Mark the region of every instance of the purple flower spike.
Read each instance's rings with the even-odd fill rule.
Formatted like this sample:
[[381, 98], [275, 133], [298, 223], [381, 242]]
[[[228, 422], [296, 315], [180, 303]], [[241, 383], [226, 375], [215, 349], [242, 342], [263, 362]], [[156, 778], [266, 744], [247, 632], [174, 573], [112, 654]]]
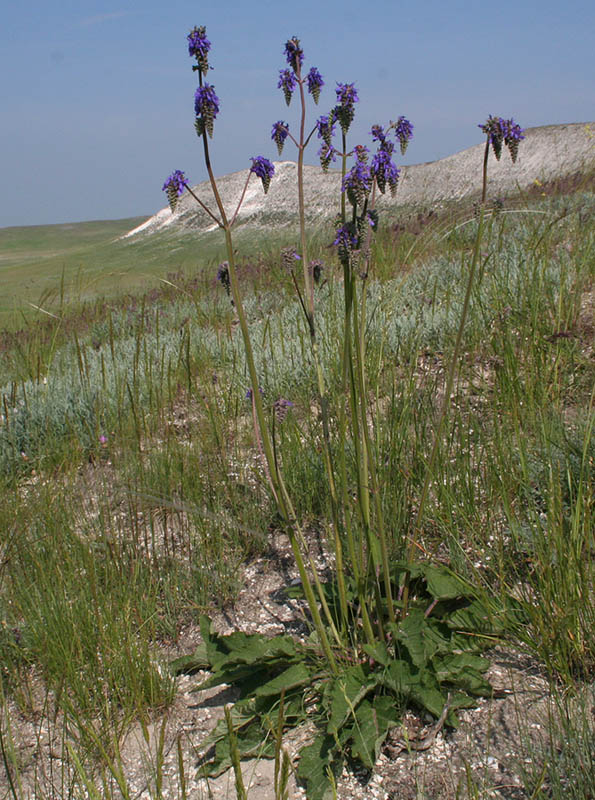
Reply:
[[171, 211], [174, 212], [178, 201], [178, 197], [181, 196], [186, 186], [186, 180], [183, 172], [179, 170], [176, 170], [168, 177], [163, 185], [162, 190], [166, 192]]
[[281, 156], [285, 141], [289, 133], [289, 128], [288, 124], [282, 121], [278, 121], [273, 124], [271, 138], [277, 145], [279, 157]]
[[404, 116], [400, 116], [395, 126], [395, 130], [396, 136], [400, 143], [401, 154], [404, 155], [406, 151], [409, 142], [413, 136], [413, 126]]
[[190, 57], [196, 57], [198, 64], [198, 68], [202, 73], [206, 75], [208, 71], [208, 53], [211, 47], [211, 43], [206, 36], [206, 28], [202, 26], [193, 29], [187, 37], [189, 53]]
[[334, 134], [336, 125], [333, 113], [329, 116], [322, 116], [316, 121], [317, 134], [318, 138], [322, 138], [327, 147], [331, 148], [331, 141]]
[[371, 133], [373, 141], [377, 141], [383, 143], [386, 141], [386, 135], [382, 126], [377, 124], [372, 126]]
[[312, 95], [315, 103], [317, 104], [320, 96], [320, 92], [321, 88], [324, 84], [324, 80], [316, 67], [312, 67], [307, 76], [308, 86], [308, 90]]
[[213, 127], [214, 121], [219, 111], [219, 100], [212, 85], [205, 83], [204, 86], [199, 86], [195, 93], [195, 109], [196, 119], [195, 126], [199, 137], [206, 130], [211, 138], [213, 134]]
[[327, 173], [331, 161], [335, 163], [338, 152], [332, 145], [328, 145], [325, 141], [319, 150], [318, 154], [323, 171]]
[[392, 197], [396, 194], [399, 175], [399, 170], [390, 158], [390, 153], [385, 149], [381, 148], [374, 157], [372, 161], [371, 170], [372, 176], [375, 177], [380, 192], [384, 194], [387, 184], [389, 185]]
[[253, 173], [262, 180], [263, 187], [265, 194], [268, 192], [271, 180], [274, 174], [274, 167], [273, 163], [264, 157], [258, 156], [251, 159], [253, 163], [249, 171]]
[[359, 100], [354, 84], [355, 83], [347, 84], [337, 83], [336, 95], [338, 104], [344, 106], [352, 105]]
[[293, 37], [286, 42], [284, 51], [286, 56], [287, 63], [292, 67], [293, 71], [297, 74], [304, 60], [304, 53], [300, 46], [300, 42], [297, 37]]
[[500, 117], [489, 116], [486, 123], [477, 126], [488, 136], [488, 140], [492, 147], [497, 160], [500, 159], [503, 144], [505, 144], [509, 150], [513, 163], [515, 163], [517, 158], [519, 145], [520, 141], [525, 138], [523, 129], [511, 118], [507, 120]]
[[336, 233], [336, 237], [333, 243], [334, 246], [337, 246], [339, 258], [342, 262], [348, 262], [350, 258], [350, 254], [357, 248], [358, 243], [358, 239], [354, 224], [349, 222], [337, 229]]
[[343, 134], [347, 132], [353, 120], [355, 112], [354, 105], [359, 99], [354, 84], [355, 83], [347, 84], [338, 83], [336, 88], [337, 104], [334, 112], [336, 117], [340, 124]]
[[358, 161], [352, 169], [344, 177], [342, 187], [342, 191], [347, 193], [348, 200], [354, 207], [359, 204], [362, 204], [370, 191], [372, 183], [372, 176], [370, 166], [362, 161]]
[[283, 90], [286, 103], [289, 107], [291, 100], [293, 91], [294, 91], [297, 85], [297, 80], [295, 75], [290, 69], [280, 70], [280, 76], [278, 84], [278, 88]]

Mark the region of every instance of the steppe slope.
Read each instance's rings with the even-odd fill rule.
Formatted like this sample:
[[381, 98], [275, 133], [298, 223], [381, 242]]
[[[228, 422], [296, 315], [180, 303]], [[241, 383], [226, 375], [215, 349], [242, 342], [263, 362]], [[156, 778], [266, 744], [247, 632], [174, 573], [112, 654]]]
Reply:
[[[527, 129], [525, 139], [521, 144], [517, 163], [513, 165], [506, 150], [499, 162], [491, 155], [489, 169], [489, 191], [491, 197], [504, 196], [533, 185], [536, 181], [547, 182], [579, 173], [590, 174], [595, 168], [595, 122], [544, 126]], [[469, 199], [479, 195], [481, 187], [484, 144], [478, 144], [446, 158], [402, 168], [397, 196], [393, 199], [388, 194], [379, 200], [378, 208], [396, 209], [400, 206], [434, 208], [450, 201]], [[251, 178], [237, 221], [241, 225], [248, 224], [268, 227], [294, 223], [297, 215], [296, 164], [290, 161], [275, 162], [275, 173], [268, 194], [264, 195], [260, 181]], [[181, 198], [175, 213], [165, 208], [125, 236], [130, 237], [183, 228], [199, 232], [207, 232], [216, 228], [211, 218], [200, 209], [193, 197], [186, 192]], [[304, 170], [307, 214], [311, 220], [332, 216], [336, 210], [340, 176], [337, 170], [324, 174], [320, 167], [306, 166]], [[233, 213], [242, 192], [247, 174], [245, 170], [221, 177], [217, 182], [225, 207]], [[202, 182], [192, 189], [212, 209], [216, 208], [209, 182]]]

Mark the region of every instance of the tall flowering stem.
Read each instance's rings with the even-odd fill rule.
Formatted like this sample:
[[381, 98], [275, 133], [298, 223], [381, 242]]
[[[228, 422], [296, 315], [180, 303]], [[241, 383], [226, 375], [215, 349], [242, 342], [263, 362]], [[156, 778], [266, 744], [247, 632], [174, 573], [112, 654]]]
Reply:
[[487, 192], [487, 169], [489, 153], [491, 147], [497, 160], [500, 160], [503, 144], [508, 149], [513, 163], [516, 163], [520, 141], [525, 138], [523, 129], [514, 122], [513, 118], [507, 119], [500, 117], [489, 116], [486, 121], [478, 126], [486, 135], [486, 142], [484, 151], [482, 191], [481, 204], [485, 204]]
[[[230, 221], [220, 195], [211, 162], [208, 139], [213, 135], [214, 121], [219, 111], [219, 100], [212, 86], [204, 81], [206, 53], [211, 46], [206, 37], [206, 28], [194, 28], [188, 38], [190, 55], [197, 58], [198, 66], [199, 86], [195, 94], [196, 131], [203, 144], [204, 160], [218, 212], [218, 218], [199, 200], [201, 207], [209, 212], [224, 231], [228, 259], [227, 263], [226, 286], [232, 297], [243, 339], [245, 355], [252, 388], [252, 401], [272, 490], [277, 501], [279, 512], [287, 527], [297, 566], [318, 637], [330, 669], [336, 674], [337, 667], [326, 629], [322, 621], [310, 579], [300, 549], [305, 546], [305, 540], [275, 456], [273, 445], [266, 421], [248, 325], [243, 305], [237, 274], [231, 230], [239, 209], [239, 205]], [[253, 157], [248, 181], [252, 173], [261, 179], [266, 193], [274, 173], [274, 165], [264, 157]], [[176, 169], [163, 186], [171, 203], [176, 202], [182, 188], [189, 189], [182, 172]], [[300, 70], [300, 52], [296, 49], [288, 54], [288, 62], [291, 57]], [[319, 583], [315, 572], [314, 581]], [[247, 181], [240, 203], [244, 197]]]
[[[487, 136], [483, 162], [483, 184], [478, 226], [467, 282], [465, 296], [445, 388], [443, 403], [436, 430], [416, 515], [414, 520], [408, 553], [408, 560], [412, 562], [420, 535], [425, 508], [432, 482], [434, 469], [454, 385], [461, 348], [462, 338], [468, 315], [471, 296], [480, 255], [484, 228], [487, 181], [487, 168], [490, 145], [499, 160], [503, 142], [509, 149], [514, 164], [516, 160], [520, 140], [524, 138], [522, 129], [511, 120], [489, 117], [487, 121], [479, 126]], [[406, 616], [408, 609], [410, 577], [409, 573], [405, 580], [402, 598], [402, 615]]]

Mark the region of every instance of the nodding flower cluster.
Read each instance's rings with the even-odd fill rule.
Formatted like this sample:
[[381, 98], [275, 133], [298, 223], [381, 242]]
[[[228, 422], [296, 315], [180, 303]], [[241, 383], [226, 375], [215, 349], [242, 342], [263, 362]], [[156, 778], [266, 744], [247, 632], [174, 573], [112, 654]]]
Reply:
[[186, 186], [186, 180], [184, 174], [181, 170], [175, 170], [166, 180], [163, 185], [162, 190], [166, 192], [171, 211], [175, 211], [179, 196], [181, 196]]
[[283, 121], [278, 121], [273, 124], [271, 138], [277, 146], [279, 156], [281, 156], [286, 138], [289, 134], [289, 125]]
[[497, 160], [500, 160], [503, 144], [508, 148], [513, 163], [516, 163], [520, 141], [525, 138], [523, 129], [514, 122], [513, 118], [507, 119], [500, 117], [489, 116], [485, 123], [477, 125], [487, 136]]
[[336, 90], [337, 105], [334, 110], [334, 116], [338, 121], [341, 127], [342, 131], [346, 134], [354, 118], [355, 112], [354, 104], [359, 101], [354, 83], [346, 84], [338, 83]]
[[[207, 142], [206, 135], [213, 137], [214, 122], [219, 112], [219, 99], [215, 91], [215, 87], [207, 82], [203, 83], [202, 76], [209, 71], [208, 56], [211, 45], [204, 26], [193, 28], [187, 36], [189, 55], [198, 61], [191, 69], [201, 72], [199, 77], [200, 83], [194, 94], [195, 128], [199, 137], [205, 137], [205, 148]], [[183, 171], [177, 170], [165, 180], [162, 188], [166, 192], [170, 208], [174, 211], [179, 197], [188, 186]], [[274, 173], [274, 165], [267, 159], [259, 155], [253, 158], [250, 173], [254, 172], [262, 181], [265, 194], [268, 189]], [[274, 127], [274, 136], [280, 148], [288, 133], [288, 126], [280, 121]], [[225, 272], [222, 265], [218, 278], [229, 292], [229, 280], [225, 280]], [[296, 59], [300, 60], [297, 51], [292, 51]], [[298, 40], [292, 40], [295, 44], [299, 45]]]
[[261, 179], [265, 194], [267, 193], [275, 170], [272, 162], [264, 157], [260, 156], [252, 157], [252, 165], [249, 171]]
[[[278, 87], [283, 90], [285, 100], [288, 106], [290, 105], [293, 93], [299, 82], [301, 85], [304, 81], [301, 76], [301, 68], [304, 61], [304, 53], [300, 45], [300, 41], [296, 36], [286, 42], [284, 51], [286, 56], [286, 60], [290, 67], [279, 71], [279, 76]], [[319, 71], [316, 67], [312, 67], [308, 73], [305, 80], [307, 84], [308, 91], [312, 96], [315, 102], [318, 103], [322, 86], [324, 86], [324, 81]]]
[[199, 86], [195, 93], [195, 100], [194, 104], [196, 117], [195, 125], [198, 135], [201, 136], [206, 131], [211, 138], [213, 134], [214, 121], [219, 111], [219, 100], [212, 85], [205, 83], [204, 86]]

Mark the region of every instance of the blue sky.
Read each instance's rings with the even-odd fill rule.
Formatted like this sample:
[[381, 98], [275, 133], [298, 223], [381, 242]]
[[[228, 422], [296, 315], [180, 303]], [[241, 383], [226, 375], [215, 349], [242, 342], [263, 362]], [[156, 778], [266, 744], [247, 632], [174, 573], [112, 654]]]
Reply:
[[[595, 4], [590, 0], [503, 0], [499, 2], [428, 0], [397, 2], [389, 0], [303, 0], [293, 3], [270, 0], [160, 0], [93, 2], [86, 0], [29, 0], [4, 4], [0, 43], [1, 94], [0, 113], [0, 227], [117, 218], [153, 213], [166, 204], [160, 186], [173, 169], [183, 169], [191, 183], [206, 179], [194, 126], [193, 97], [197, 83], [187, 51], [186, 35], [194, 25], [206, 25], [211, 45], [209, 78], [222, 102], [211, 151], [215, 170], [219, 175], [246, 167], [252, 155], [278, 156], [270, 135], [271, 123], [280, 119], [295, 124], [297, 107], [287, 108], [277, 84], [285, 40], [298, 35], [306, 55], [305, 67], [317, 66], [326, 81], [318, 107], [311, 106], [311, 121], [333, 107], [335, 82], [355, 82], [360, 98], [349, 143], [366, 143], [371, 125], [406, 115], [416, 127], [404, 164], [435, 160], [481, 141], [477, 124], [491, 114], [515, 118], [523, 127], [595, 119]], [[311, 146], [308, 161], [316, 164], [316, 146]], [[282, 157], [295, 158], [288, 146]]]

